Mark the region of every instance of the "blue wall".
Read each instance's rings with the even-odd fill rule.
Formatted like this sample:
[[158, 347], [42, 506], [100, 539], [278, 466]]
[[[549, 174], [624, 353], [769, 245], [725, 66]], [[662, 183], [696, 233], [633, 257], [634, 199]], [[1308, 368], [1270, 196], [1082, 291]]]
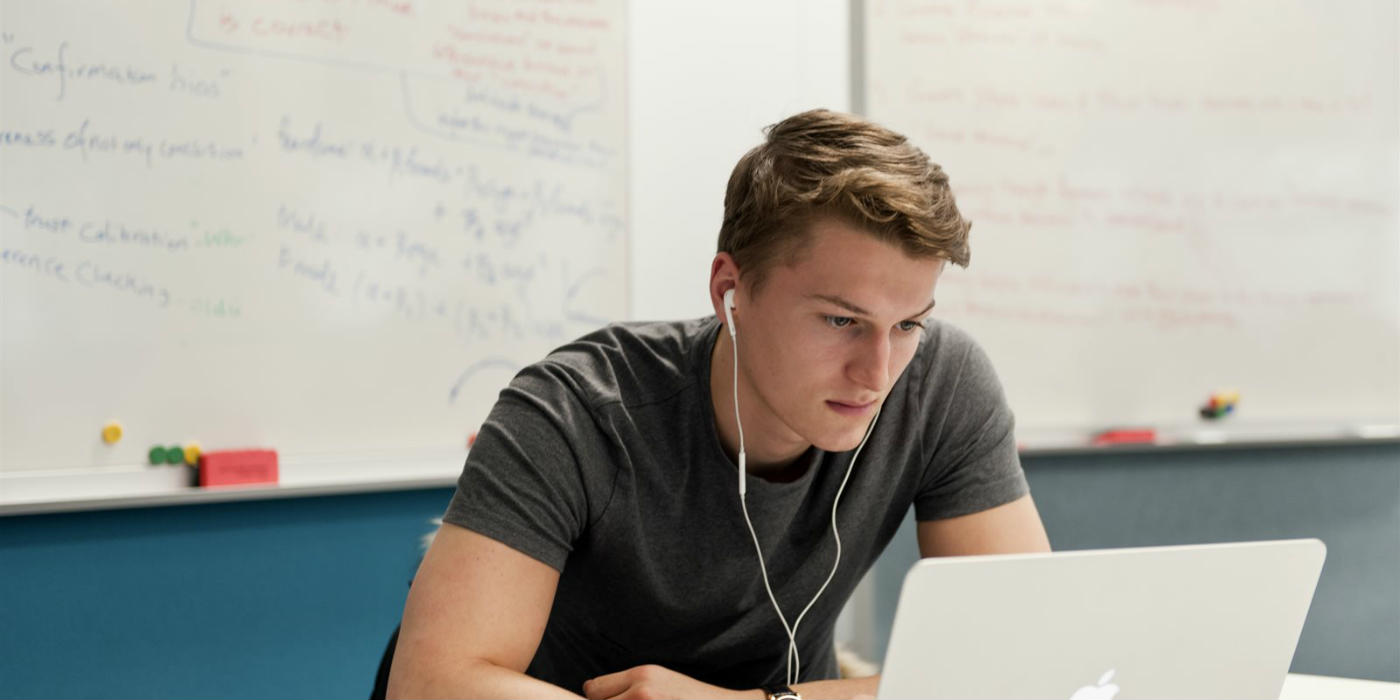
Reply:
[[408, 583], [418, 564], [420, 535], [433, 530], [429, 520], [441, 516], [452, 490], [432, 490], [0, 518], [0, 694], [6, 697], [83, 698], [224, 698], [367, 697], [383, 647], [401, 613]]
[[[366, 697], [387, 635], [396, 623], [419, 556], [419, 538], [446, 506], [451, 489], [0, 518], [0, 697], [166, 697], [209, 698]], [[1054, 545], [1060, 549], [1317, 536], [1329, 545], [1329, 557], [1295, 660], [1294, 671], [1400, 681], [1400, 445], [1275, 450], [1172, 452], [1027, 458], [1027, 472]], [[876, 569], [881, 637], [886, 637], [902, 574], [915, 557], [911, 528], [900, 534]]]

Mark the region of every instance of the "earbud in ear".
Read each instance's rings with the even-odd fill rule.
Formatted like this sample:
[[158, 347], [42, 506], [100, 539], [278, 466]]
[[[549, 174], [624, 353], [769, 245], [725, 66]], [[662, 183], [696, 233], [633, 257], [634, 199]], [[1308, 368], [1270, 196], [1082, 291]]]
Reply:
[[733, 337], [737, 334], [732, 313], [734, 306], [734, 300], [735, 290], [732, 288], [725, 292], [723, 299], [724, 309], [729, 334]]

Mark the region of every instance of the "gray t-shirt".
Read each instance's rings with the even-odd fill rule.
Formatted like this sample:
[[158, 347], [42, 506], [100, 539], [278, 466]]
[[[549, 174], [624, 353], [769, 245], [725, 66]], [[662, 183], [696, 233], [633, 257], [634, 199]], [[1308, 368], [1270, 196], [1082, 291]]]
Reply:
[[[736, 464], [727, 457], [718, 438], [709, 390], [710, 359], [720, 325], [714, 316], [685, 322], [614, 324], [582, 337], [521, 371], [501, 394], [478, 435], [444, 519], [502, 542], [561, 571], [553, 609], [528, 674], [581, 694], [584, 680], [643, 664], [658, 664], [725, 688], [753, 688], [785, 678], [788, 640], [765, 590], [738, 496]], [[1029, 492], [1015, 447], [1012, 415], [986, 355], [964, 332], [935, 320], [924, 332], [915, 356], [890, 393], [838, 505], [841, 563], [832, 581], [797, 629], [802, 681], [837, 677], [833, 648], [834, 621], [852, 591], [892, 538], [912, 504], [919, 520], [936, 520], [981, 511], [1016, 499]], [[831, 531], [831, 508], [853, 453], [828, 453], [813, 447], [801, 458], [808, 466], [796, 480], [781, 484], [748, 476], [747, 503], [774, 592], [790, 625], [826, 579], [837, 552]]]

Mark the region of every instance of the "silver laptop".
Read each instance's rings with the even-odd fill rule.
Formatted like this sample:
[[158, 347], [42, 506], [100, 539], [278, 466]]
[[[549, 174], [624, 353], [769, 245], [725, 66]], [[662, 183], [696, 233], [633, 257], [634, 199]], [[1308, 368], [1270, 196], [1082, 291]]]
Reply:
[[904, 580], [878, 690], [880, 700], [907, 698], [1069, 698], [1087, 700], [1142, 698], [1279, 698], [1325, 557], [1325, 545], [1317, 539], [926, 559], [915, 564]]

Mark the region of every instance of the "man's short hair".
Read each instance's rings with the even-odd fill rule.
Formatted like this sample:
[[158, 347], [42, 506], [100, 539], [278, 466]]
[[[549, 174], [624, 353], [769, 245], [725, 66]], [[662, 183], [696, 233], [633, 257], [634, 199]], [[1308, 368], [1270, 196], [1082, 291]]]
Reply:
[[765, 128], [766, 141], [745, 154], [736, 164], [727, 186], [717, 250], [732, 254], [744, 279], [756, 293], [774, 265], [795, 263], [804, 250], [811, 224], [822, 217], [837, 217], [883, 241], [899, 245], [906, 254], [918, 258], [943, 258], [965, 268], [971, 259], [967, 240], [971, 224], [959, 213], [945, 172], [902, 135], [855, 116], [819, 109], [800, 113]]

